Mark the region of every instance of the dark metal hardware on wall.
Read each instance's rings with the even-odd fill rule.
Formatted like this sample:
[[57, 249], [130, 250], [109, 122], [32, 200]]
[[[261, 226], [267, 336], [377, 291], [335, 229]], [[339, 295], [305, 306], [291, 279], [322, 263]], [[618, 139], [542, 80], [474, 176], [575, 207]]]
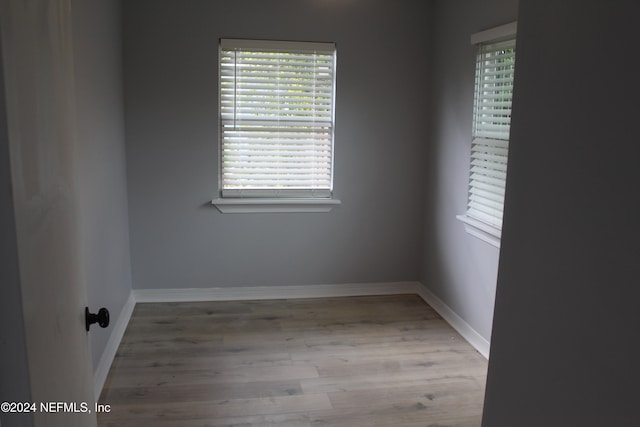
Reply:
[[85, 318], [86, 330], [89, 331], [91, 324], [98, 323], [99, 327], [106, 328], [109, 324], [109, 311], [105, 308], [100, 308], [97, 314], [90, 313], [88, 307], [85, 307]]

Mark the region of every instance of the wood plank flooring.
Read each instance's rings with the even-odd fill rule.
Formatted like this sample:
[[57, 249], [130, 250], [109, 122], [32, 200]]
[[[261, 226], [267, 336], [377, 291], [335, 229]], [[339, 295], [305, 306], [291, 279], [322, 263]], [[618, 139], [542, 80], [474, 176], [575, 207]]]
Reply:
[[99, 427], [136, 427], [275, 426], [283, 427], [374, 426], [468, 427], [480, 426], [487, 362], [430, 307], [415, 295], [227, 302], [137, 304], [107, 379], [100, 402], [111, 406], [111, 412], [99, 414]]

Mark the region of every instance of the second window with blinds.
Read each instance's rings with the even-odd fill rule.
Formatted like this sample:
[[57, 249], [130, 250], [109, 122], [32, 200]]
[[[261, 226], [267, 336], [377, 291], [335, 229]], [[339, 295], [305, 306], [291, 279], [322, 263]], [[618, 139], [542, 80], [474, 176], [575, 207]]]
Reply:
[[333, 199], [334, 121], [336, 51], [334, 43], [324, 43], [231, 39], [221, 39], [219, 48], [220, 148], [219, 198], [212, 202], [223, 212], [280, 212], [301, 211], [322, 212], [341, 202]]
[[508, 154], [513, 86], [515, 65], [516, 23], [512, 23], [476, 34], [471, 37], [472, 44], [477, 45], [474, 104], [467, 210], [465, 214], [457, 217], [465, 224], [467, 232], [499, 247], [502, 225]]

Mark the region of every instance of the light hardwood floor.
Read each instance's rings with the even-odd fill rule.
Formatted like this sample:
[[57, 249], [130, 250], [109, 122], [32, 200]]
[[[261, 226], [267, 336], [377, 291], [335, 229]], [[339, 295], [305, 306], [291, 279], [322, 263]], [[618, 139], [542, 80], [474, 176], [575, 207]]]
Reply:
[[431, 308], [415, 295], [225, 302], [137, 304], [107, 379], [99, 403], [111, 405], [111, 413], [99, 414], [99, 426], [137, 427], [272, 426], [346, 426], [410, 426], [433, 427], [480, 425], [487, 366], [487, 361], [476, 351]]

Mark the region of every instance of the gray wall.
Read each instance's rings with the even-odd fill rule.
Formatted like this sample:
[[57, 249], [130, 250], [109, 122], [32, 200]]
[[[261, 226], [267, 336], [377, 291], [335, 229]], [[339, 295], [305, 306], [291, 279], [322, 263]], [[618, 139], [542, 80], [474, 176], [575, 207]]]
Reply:
[[637, 63], [637, 18], [640, 14], [640, 4], [634, 0], [607, 2], [568, 0], [561, 2], [520, 1], [518, 51], [505, 215], [491, 355], [483, 426], [491, 427], [566, 426], [605, 426], [628, 427], [640, 425], [638, 380], [640, 376], [640, 346], [638, 339], [640, 320], [638, 278], [640, 274], [639, 184], [640, 180], [638, 130], [640, 88]]
[[[101, 306], [110, 309], [112, 324], [116, 321], [131, 290], [131, 279], [126, 182], [122, 69], [122, 12], [120, 2], [111, 0], [74, 0], [72, 4], [73, 36], [75, 59], [75, 85], [77, 105], [77, 125], [79, 189], [81, 198], [82, 242], [85, 262], [84, 271], [90, 309], [95, 313]], [[113, 327], [105, 329], [93, 327], [90, 334], [94, 368], [97, 366]]]
[[431, 63], [433, 70], [433, 83], [431, 113], [432, 129], [430, 147], [425, 166], [428, 171], [426, 191], [426, 210], [424, 220], [424, 255], [422, 261], [421, 282], [486, 339], [490, 338], [497, 275], [499, 252], [497, 248], [466, 233], [462, 224], [455, 216], [465, 213], [468, 193], [469, 159], [471, 147], [471, 137], [476, 48], [470, 44], [470, 34], [517, 20], [518, 0], [444, 0], [435, 2], [434, 16], [435, 20], [434, 54]]
[[[415, 1], [353, 0], [349, 1], [293, 0], [180, 1], [132, 0], [124, 2], [126, 140], [133, 282], [135, 288], [186, 288], [253, 285], [302, 285], [311, 284], [418, 280], [422, 237], [419, 232], [424, 216], [423, 192], [425, 179], [425, 148], [428, 137], [427, 113], [431, 11], [429, 2]], [[338, 49], [336, 125], [335, 194], [344, 204], [327, 214], [220, 214], [209, 202], [217, 193], [218, 136], [217, 131], [217, 42], [220, 37], [289, 39], [337, 42]]]

